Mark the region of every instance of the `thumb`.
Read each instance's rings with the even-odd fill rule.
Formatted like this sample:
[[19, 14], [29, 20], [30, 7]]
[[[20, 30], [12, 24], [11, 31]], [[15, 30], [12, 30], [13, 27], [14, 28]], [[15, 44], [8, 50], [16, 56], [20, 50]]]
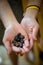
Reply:
[[11, 43], [9, 41], [5, 41], [5, 39], [3, 42], [7, 50], [7, 51], [9, 55], [12, 51]]
[[37, 36], [39, 28], [38, 26], [35, 26], [33, 30], [33, 31], [32, 35], [34, 40], [37, 40]]

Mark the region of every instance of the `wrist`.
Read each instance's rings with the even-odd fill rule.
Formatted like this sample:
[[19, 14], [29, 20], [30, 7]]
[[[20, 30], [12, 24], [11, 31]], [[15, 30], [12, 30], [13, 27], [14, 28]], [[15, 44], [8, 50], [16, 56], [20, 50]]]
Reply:
[[10, 26], [14, 26], [18, 23], [16, 19], [12, 20], [8, 20], [8, 21], [3, 23], [6, 29], [7, 28]]
[[37, 17], [38, 9], [33, 9], [35, 8], [31, 9], [31, 7], [29, 10], [28, 8], [24, 14], [24, 17], [28, 17], [35, 18]]
[[7, 26], [5, 32], [9, 30], [14, 30], [14, 31], [19, 28], [17, 27], [19, 26], [18, 23], [19, 25], [18, 21], [17, 23], [13, 23]]

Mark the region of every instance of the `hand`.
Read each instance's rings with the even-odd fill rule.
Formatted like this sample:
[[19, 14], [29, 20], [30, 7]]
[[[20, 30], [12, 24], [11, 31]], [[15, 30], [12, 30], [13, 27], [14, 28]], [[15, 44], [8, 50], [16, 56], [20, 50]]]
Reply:
[[32, 47], [35, 40], [37, 40], [37, 34], [39, 29], [39, 25], [36, 20], [35, 18], [28, 17], [24, 17], [21, 22], [21, 24], [24, 29], [27, 33], [30, 44], [30, 47], [28, 49], [30, 50]]
[[[28, 41], [28, 37], [26, 33], [23, 29], [19, 23], [15, 23], [10, 25], [6, 28], [3, 39], [3, 42], [9, 54], [10, 53], [11, 53], [13, 49], [13, 51], [20, 54], [22, 51], [23, 54], [27, 52], [28, 51], [27, 48], [28, 45], [29, 47]], [[24, 35], [25, 39], [24, 37], [24, 43], [23, 48], [17, 47], [12, 45], [14, 44], [12, 42], [14, 38], [18, 33], [22, 33], [20, 34]], [[27, 45], [26, 44], [27, 42]]]

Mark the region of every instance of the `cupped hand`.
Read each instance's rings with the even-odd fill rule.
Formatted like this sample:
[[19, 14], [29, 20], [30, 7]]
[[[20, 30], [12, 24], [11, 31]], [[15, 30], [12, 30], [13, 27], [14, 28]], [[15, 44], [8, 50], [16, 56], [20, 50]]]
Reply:
[[[3, 39], [3, 42], [9, 54], [10, 52], [11, 54], [12, 50], [15, 52], [20, 54], [22, 51], [23, 54], [27, 52], [28, 50], [28, 48], [27, 48], [29, 45], [28, 41], [28, 37], [26, 33], [22, 27], [19, 23], [13, 23], [11, 24], [6, 28]], [[24, 39], [24, 43], [23, 48], [18, 47], [14, 46], [12, 42], [15, 37], [18, 33], [21, 33], [25, 38]]]
[[21, 22], [21, 25], [26, 32], [28, 36], [28, 39], [30, 44], [28, 49], [30, 52], [30, 50], [33, 46], [34, 41], [37, 40], [37, 35], [39, 28], [39, 24], [38, 24], [36, 19], [31, 17], [24, 17]]

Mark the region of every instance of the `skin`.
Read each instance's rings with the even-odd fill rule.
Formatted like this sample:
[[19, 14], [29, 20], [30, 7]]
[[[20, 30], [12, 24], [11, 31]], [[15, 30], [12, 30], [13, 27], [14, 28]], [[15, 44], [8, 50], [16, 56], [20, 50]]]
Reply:
[[29, 48], [28, 46], [29, 52], [32, 48], [35, 40], [36, 42], [37, 39], [37, 34], [39, 29], [39, 25], [36, 20], [35, 18], [30, 18], [32, 17], [27, 18], [29, 17], [24, 17], [21, 22], [22, 27], [23, 27], [27, 34], [28, 35], [28, 39], [30, 43]]
[[[39, 9], [35, 8], [37, 9], [33, 8], [29, 8], [29, 10], [28, 8], [24, 14], [24, 16], [21, 22], [21, 25], [26, 32], [28, 36], [28, 39], [30, 44], [28, 48], [29, 52], [32, 48], [34, 43], [37, 39], [37, 35], [39, 28], [39, 24], [38, 24], [36, 19], [37, 17], [37, 15], [39, 11]], [[40, 7], [41, 0], [29, 0], [28, 4], [25, 6], [36, 5]], [[21, 52], [21, 54], [22, 54], [22, 53]]]
[[[28, 44], [28, 37], [27, 34], [23, 28], [22, 27], [18, 22], [16, 19], [15, 15], [13, 13], [8, 3], [7, 0], [4, 1], [0, 1], [0, 17], [6, 29], [5, 29], [5, 32], [3, 37], [3, 42], [8, 52], [10, 54], [13, 50], [14, 52], [19, 53], [22, 51], [22, 54], [23, 52], [25, 53], [27, 52], [26, 49], [29, 49], [27, 48], [30, 45]], [[22, 35], [24, 35], [25, 38], [24, 38], [24, 41], [25, 43], [24, 43], [23, 48], [21, 49], [22, 48], [16, 47], [16, 46], [13, 46], [13, 43], [12, 42], [14, 38], [18, 33], [21, 33]], [[27, 45], [26, 45], [27, 42]], [[27, 47], [26, 47], [27, 46]]]
[[[0, 17], [3, 22], [4, 25], [6, 29], [5, 28], [5, 32], [3, 38], [3, 42], [5, 46], [7, 49], [8, 53], [11, 53], [13, 49], [14, 52], [21, 54], [19, 55], [23, 54], [28, 53], [32, 47], [34, 42], [34, 40], [38, 39], [37, 38], [37, 34], [39, 29], [39, 25], [36, 20], [36, 18], [38, 11], [37, 9], [32, 9], [26, 10], [25, 14], [21, 22], [21, 24], [19, 24], [15, 17], [15, 16], [12, 11], [7, 1], [0, 1]], [[25, 39], [24, 38], [24, 43], [23, 48], [18, 48], [20, 47], [13, 46], [12, 41], [14, 38], [18, 33], [22, 33], [20, 34], [24, 35]], [[29, 44], [30, 42], [30, 46]], [[31, 41], [28, 41], [29, 40]]]

